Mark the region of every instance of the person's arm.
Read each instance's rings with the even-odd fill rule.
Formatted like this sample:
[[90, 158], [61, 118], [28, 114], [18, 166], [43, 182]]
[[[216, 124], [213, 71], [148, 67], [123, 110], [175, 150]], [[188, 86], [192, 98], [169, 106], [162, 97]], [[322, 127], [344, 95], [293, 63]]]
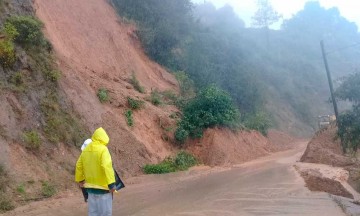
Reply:
[[116, 191], [115, 190], [115, 180], [114, 169], [113, 169], [111, 156], [108, 149], [106, 147], [106, 149], [103, 153], [101, 159], [101, 166], [104, 170], [105, 175], [109, 190], [112, 192]]
[[83, 168], [83, 162], [82, 164], [81, 154], [78, 160], [77, 160], [75, 172], [75, 181], [79, 183], [80, 187], [83, 186], [85, 179]]

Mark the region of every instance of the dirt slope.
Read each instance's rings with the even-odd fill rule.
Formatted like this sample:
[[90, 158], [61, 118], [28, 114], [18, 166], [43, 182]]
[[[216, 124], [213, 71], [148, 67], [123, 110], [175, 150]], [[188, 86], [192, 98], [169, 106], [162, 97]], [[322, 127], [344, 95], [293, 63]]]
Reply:
[[[158, 108], [146, 102], [144, 109], [134, 113], [135, 126], [131, 128], [126, 125], [124, 112], [127, 108], [127, 96], [136, 97], [143, 100], [148, 96], [152, 89], [177, 91], [177, 83], [173, 76], [156, 64], [148, 59], [139, 47], [139, 43], [133, 33], [134, 27], [120, 22], [112, 7], [104, 0], [54, 0], [50, 1], [44, 0], [36, 0], [34, 4], [36, 14], [45, 25], [45, 34], [53, 45], [58, 61], [58, 65], [62, 72], [60, 84], [66, 95], [72, 103], [74, 108], [86, 122], [91, 132], [97, 127], [102, 126], [108, 131], [111, 138], [110, 145], [115, 161], [115, 166], [119, 167], [128, 176], [139, 172], [141, 166], [146, 163], [159, 161], [171, 153], [171, 145], [161, 138], [164, 133], [163, 129], [159, 126], [159, 119], [169, 119], [168, 116], [177, 109], [169, 106]], [[112, 100], [106, 105], [101, 104], [96, 96], [97, 90], [102, 87], [108, 89]], [[141, 94], [134, 90], [128, 81], [133, 72], [146, 90], [148, 94]]]
[[[177, 147], [172, 144], [172, 135], [177, 121], [168, 117], [179, 109], [170, 105], [156, 107], [148, 101], [151, 91], [156, 89], [160, 91], [169, 90], [178, 92], [177, 83], [173, 76], [145, 55], [134, 32], [134, 26], [126, 24], [119, 20], [112, 7], [104, 0], [33, 0], [33, 6], [37, 16], [43, 23], [46, 36], [53, 46], [57, 65], [61, 73], [58, 92], [61, 102], [71, 113], [78, 114], [79, 120], [91, 131], [101, 126], [107, 130], [110, 136], [110, 146], [115, 166], [125, 178], [141, 173], [141, 169], [144, 164], [157, 162], [174, 153]], [[41, 89], [41, 83], [34, 83], [40, 87], [24, 96], [18, 95], [11, 91], [0, 92], [0, 143], [0, 165], [5, 164], [9, 171], [11, 186], [6, 188], [6, 194], [13, 194], [15, 207], [30, 201], [43, 198], [42, 191], [44, 182], [49, 182], [59, 190], [58, 196], [63, 196], [62, 192], [76, 187], [73, 181], [74, 165], [81, 150], [70, 143], [45, 143], [36, 151], [26, 150], [20, 138], [26, 129], [33, 129], [41, 131], [40, 104], [45, 94]], [[272, 133], [269, 137], [275, 138], [274, 144], [257, 132], [234, 132], [223, 129], [211, 129], [206, 131], [203, 139], [190, 142], [196, 145], [189, 148], [208, 165], [230, 165], [244, 162], [289, 147], [279, 141], [289, 138], [281, 134]], [[134, 127], [129, 127], [123, 114], [129, 107], [126, 100], [128, 96], [145, 101], [144, 108], [134, 112]], [[146, 90], [146, 94], [138, 93], [128, 81], [134, 73]], [[108, 103], [101, 104], [96, 94], [99, 88], [109, 89], [111, 99]], [[26, 54], [19, 54], [23, 68], [28, 68]], [[0, 78], [5, 80], [4, 71], [0, 71]], [[18, 188], [24, 188], [24, 193], [19, 192]], [[45, 137], [42, 141], [47, 142]]]
[[[203, 139], [194, 140], [188, 143], [187, 149], [199, 158], [204, 164], [212, 166], [225, 166], [242, 163], [248, 161], [267, 155], [272, 152], [288, 149], [294, 147], [294, 139], [291, 138], [280, 132], [272, 131], [269, 133], [270, 140], [256, 131], [243, 131], [235, 132], [228, 129], [215, 128], [209, 129], [204, 133]], [[286, 139], [289, 143], [285, 144]], [[283, 142], [279, 141], [283, 138]]]

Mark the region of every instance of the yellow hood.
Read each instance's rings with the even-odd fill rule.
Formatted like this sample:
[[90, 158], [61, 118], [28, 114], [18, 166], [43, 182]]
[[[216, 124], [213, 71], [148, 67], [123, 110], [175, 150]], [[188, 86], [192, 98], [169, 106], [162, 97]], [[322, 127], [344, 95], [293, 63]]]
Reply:
[[101, 127], [97, 129], [96, 129], [92, 136], [92, 140], [94, 142], [92, 143], [97, 142], [106, 146], [109, 142], [109, 138], [105, 130]]

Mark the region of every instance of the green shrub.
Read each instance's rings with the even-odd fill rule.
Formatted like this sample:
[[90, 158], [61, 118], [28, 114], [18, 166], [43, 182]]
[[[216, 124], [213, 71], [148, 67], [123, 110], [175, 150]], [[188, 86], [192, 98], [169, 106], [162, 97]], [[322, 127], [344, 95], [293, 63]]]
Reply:
[[9, 40], [0, 40], [0, 64], [5, 68], [11, 68], [14, 64], [16, 60], [15, 48], [14, 43]]
[[31, 131], [25, 132], [23, 135], [24, 140], [26, 144], [26, 148], [33, 150], [39, 149], [39, 148], [41, 144], [41, 140], [39, 135], [36, 131], [32, 130]]
[[360, 82], [360, 71], [344, 78], [342, 83], [335, 92], [335, 96], [339, 99], [344, 101], [348, 101], [352, 102], [353, 106], [352, 105], [352, 110], [347, 111], [339, 115], [337, 121], [338, 131], [338, 135], [341, 139], [344, 154], [348, 150], [356, 152], [360, 146], [360, 88], [359, 90]]
[[100, 88], [98, 91], [97, 95], [101, 103], [107, 102], [109, 99], [108, 90], [104, 88]]
[[42, 190], [41, 192], [43, 196], [47, 198], [50, 197], [51, 197], [56, 194], [57, 190], [56, 192], [56, 187], [48, 182], [47, 183], [46, 181], [42, 183]]
[[197, 162], [196, 158], [192, 155], [184, 151], [180, 151], [176, 156], [174, 161], [177, 168], [181, 170], [186, 170], [190, 167], [194, 166], [198, 163]]
[[127, 122], [127, 125], [131, 127], [132, 127], [134, 123], [133, 121], [132, 110], [127, 110], [124, 114], [126, 118]]
[[14, 41], [20, 44], [34, 46], [43, 45], [45, 42], [45, 40], [42, 32], [41, 29], [43, 25], [42, 24], [39, 20], [34, 17], [30, 16], [12, 16], [6, 21], [6, 25], [12, 24], [11, 25], [15, 28], [18, 33], [19, 34], [15, 34]]
[[337, 121], [338, 123], [338, 135], [341, 139], [342, 143], [343, 151], [346, 152], [346, 150], [350, 150], [354, 152], [358, 151], [357, 150], [360, 146], [360, 108], [359, 106], [355, 106], [354, 105], [353, 110], [342, 113], [339, 117]]
[[183, 171], [197, 164], [197, 161], [194, 156], [184, 151], [180, 151], [175, 157], [176, 158], [170, 158], [172, 157], [167, 158], [160, 163], [158, 164], [150, 164], [143, 166], [143, 170], [145, 174], [161, 174], [179, 171]]
[[204, 129], [215, 126], [224, 126], [231, 127], [239, 123], [239, 119], [240, 115], [238, 110], [234, 105], [231, 98], [228, 93], [212, 85], [208, 87], [203, 90], [193, 99], [186, 105], [183, 111], [183, 117], [179, 123], [175, 135], [176, 140], [182, 143], [187, 139], [187, 136], [191, 136], [193, 138], [197, 138], [202, 137], [203, 131]]
[[134, 110], [138, 110], [142, 108], [143, 108], [144, 104], [144, 101], [139, 100], [131, 98], [132, 97], [127, 97], [128, 104], [131, 109]]
[[57, 81], [60, 77], [60, 72], [57, 70], [49, 70], [51, 71], [46, 71], [45, 74], [45, 78], [50, 81], [53, 82], [57, 82]]
[[143, 167], [144, 173], [147, 174], [162, 174], [166, 173], [175, 172], [176, 171], [176, 167], [175, 167], [173, 162], [171, 159], [167, 159], [165, 160], [159, 164], [153, 164], [155, 165], [148, 164]]
[[3, 31], [6, 36], [6, 38], [12, 41], [19, 35], [19, 33], [15, 27], [15, 26], [10, 23], [5, 23], [3, 30]]
[[132, 75], [130, 81], [130, 82], [137, 91], [141, 93], [145, 93], [145, 91], [144, 87], [141, 86], [139, 81], [137, 79], [135, 73], [132, 73]]
[[178, 142], [183, 143], [184, 143], [189, 136], [189, 132], [185, 129], [179, 127], [179, 128], [176, 129], [175, 134], [175, 138]]
[[151, 103], [156, 106], [158, 106], [162, 104], [163, 103], [160, 93], [156, 90], [154, 91], [152, 91], [151, 94]]

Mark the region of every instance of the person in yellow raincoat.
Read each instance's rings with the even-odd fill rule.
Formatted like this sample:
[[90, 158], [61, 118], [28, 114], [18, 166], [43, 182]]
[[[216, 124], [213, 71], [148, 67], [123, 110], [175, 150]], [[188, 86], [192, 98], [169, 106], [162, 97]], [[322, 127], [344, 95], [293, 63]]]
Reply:
[[80, 187], [85, 187], [89, 195], [88, 202], [88, 216], [112, 216], [112, 194], [115, 190], [115, 176], [111, 157], [107, 145], [109, 142], [109, 138], [105, 130], [101, 128], [96, 129], [91, 139], [92, 141], [82, 152], [76, 164], [75, 181], [79, 183]]

